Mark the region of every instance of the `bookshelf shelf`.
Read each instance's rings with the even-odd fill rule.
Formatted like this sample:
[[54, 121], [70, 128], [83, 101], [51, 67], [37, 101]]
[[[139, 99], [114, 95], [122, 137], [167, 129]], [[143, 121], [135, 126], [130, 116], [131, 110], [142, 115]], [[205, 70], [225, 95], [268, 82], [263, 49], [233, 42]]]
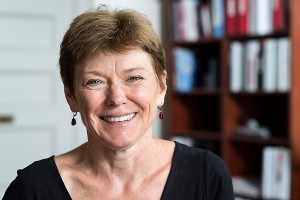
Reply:
[[176, 46], [186, 46], [190, 47], [208, 44], [208, 45], [215, 44], [220, 44], [222, 41], [222, 39], [219, 39], [211, 37], [212, 38], [202, 38], [194, 42], [184, 41], [175, 41], [174, 44]]
[[273, 38], [284, 37], [289, 36], [289, 32], [287, 31], [277, 31], [279, 32], [274, 32], [269, 34], [261, 35], [250, 34], [246, 35], [238, 35], [228, 36], [227, 35], [228, 39], [233, 40], [243, 40], [256, 39]]
[[239, 96], [256, 97], [264, 97], [268, 96], [277, 97], [288, 97], [289, 93], [287, 92], [272, 92], [268, 93], [264, 92], [253, 92], [255, 93], [247, 92], [242, 92], [234, 93], [230, 92], [230, 95], [238, 97]]
[[200, 88], [196, 88], [188, 92], [178, 92], [174, 91], [174, 95], [181, 96], [217, 96], [221, 95], [221, 93], [220, 89], [216, 89]]
[[182, 137], [188, 136], [193, 138], [194, 139], [212, 140], [220, 141], [220, 133], [218, 132], [200, 131], [190, 130], [186, 129], [178, 130], [178, 129], [174, 131], [174, 135], [179, 136], [184, 136]]
[[[228, 20], [224, 11], [224, 34], [212, 31], [209, 35], [205, 35], [204, 26], [196, 30], [195, 27], [204, 23], [195, 23], [191, 26], [185, 26], [177, 17], [174, 23], [174, 19], [177, 15], [174, 10], [174, 4], [183, 6], [185, 0], [164, 0], [163, 4], [164, 36], [163, 40], [166, 50], [169, 78], [170, 82], [167, 95], [166, 118], [167, 122], [166, 131], [166, 138], [176, 136], [189, 137], [197, 141], [198, 146], [212, 150], [223, 158], [227, 164], [233, 176], [257, 176], [262, 178], [263, 153], [265, 147], [285, 147], [291, 150], [291, 189], [290, 200], [300, 200], [300, 192], [297, 188], [300, 184], [300, 59], [297, 59], [300, 52], [300, 13], [297, 9], [300, 5], [300, 0], [282, 0], [285, 4], [284, 11], [285, 15], [283, 28], [258, 34], [254, 32], [229, 34], [228, 27]], [[257, 86], [245, 87], [247, 77], [242, 78], [244, 88], [234, 92], [232, 85], [232, 59], [242, 57], [248, 54], [235, 54], [231, 57], [232, 46], [234, 42], [239, 42], [243, 47], [242, 52], [246, 51], [245, 47], [252, 41], [257, 41], [258, 52], [256, 48], [259, 69], [266, 68], [267, 55], [270, 51], [266, 46], [275, 42], [278, 47], [281, 40], [290, 41], [290, 46], [285, 50], [290, 58], [289, 84], [287, 89], [277, 82], [271, 88], [261, 80], [267, 79], [265, 74], [259, 74]], [[194, 85], [186, 91], [177, 90], [180, 83], [177, 82], [178, 74], [177, 58], [174, 54], [175, 48], [183, 48], [188, 49], [195, 53], [197, 61], [195, 74], [196, 80]], [[259, 125], [270, 131], [271, 137], [267, 139], [255, 136], [242, 136], [234, 134], [237, 128], [248, 123], [250, 119], [254, 119]], [[213, 74], [214, 82], [207, 84], [207, 72], [211, 64], [211, 58], [213, 58], [214, 66]], [[208, 3], [213, 1], [195, 1], [195, 11], [202, 12], [201, 7], [196, 2], [203, 2]], [[276, 59], [281, 56], [282, 52], [273, 57], [277, 66], [285, 66]], [[246, 60], [242, 60], [239, 66], [246, 67]], [[189, 34], [199, 30], [198, 37]], [[226, 10], [226, 2], [231, 0], [223, 0], [225, 12]], [[179, 34], [176, 30], [180, 30], [185, 34]], [[190, 31], [182, 30], [182, 26]], [[265, 21], [260, 15], [259, 20]]]
[[290, 143], [288, 139], [286, 138], [277, 137], [273, 137], [268, 139], [258, 138], [259, 137], [243, 136], [234, 136], [230, 138], [230, 141], [234, 143], [245, 143], [257, 145], [275, 145], [286, 146], [290, 146]]

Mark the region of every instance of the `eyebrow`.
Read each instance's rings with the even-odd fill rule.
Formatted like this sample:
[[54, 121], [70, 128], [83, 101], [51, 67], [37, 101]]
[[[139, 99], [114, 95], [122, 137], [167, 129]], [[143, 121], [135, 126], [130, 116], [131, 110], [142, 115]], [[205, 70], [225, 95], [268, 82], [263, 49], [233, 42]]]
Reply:
[[[126, 69], [122, 72], [129, 73], [135, 71], [146, 71], [146, 69], [142, 67], [131, 67], [133, 68]], [[104, 76], [105, 75], [101, 72], [96, 70], [92, 71], [87, 71], [82, 73], [87, 74], [91, 74], [100, 76]]]
[[124, 69], [125, 73], [129, 73], [133, 71], [145, 71], [146, 69], [142, 67], [134, 67], [130, 68], [125, 70]]
[[104, 74], [98, 71], [84, 71], [83, 74], [90, 74], [100, 76], [104, 76]]

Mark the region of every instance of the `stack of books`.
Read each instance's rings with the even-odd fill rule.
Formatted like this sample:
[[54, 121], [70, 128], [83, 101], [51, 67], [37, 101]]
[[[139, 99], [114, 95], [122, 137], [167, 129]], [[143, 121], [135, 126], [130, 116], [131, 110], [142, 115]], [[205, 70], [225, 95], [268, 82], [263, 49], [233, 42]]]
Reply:
[[209, 37], [222, 38], [225, 34], [225, 5], [224, 0], [204, 0], [200, 1], [196, 0], [181, 0], [179, 1], [174, 1], [172, 4], [173, 27], [174, 37], [176, 41], [181, 41], [194, 42], [200, 39]]
[[233, 41], [230, 46], [230, 59], [229, 57], [230, 76], [229, 87], [232, 92], [255, 92], [259, 91], [266, 92], [288, 92], [291, 84], [291, 74], [290, 69], [291, 65], [290, 60], [290, 40], [286, 36], [281, 38], [269, 38], [262, 41], [253, 39], [245, 42], [237, 41]]
[[226, 0], [226, 35], [264, 35], [269, 34], [273, 32], [280, 32], [286, 30], [288, 26], [289, 20], [289, 15], [288, 11], [289, 1], [287, 0]]

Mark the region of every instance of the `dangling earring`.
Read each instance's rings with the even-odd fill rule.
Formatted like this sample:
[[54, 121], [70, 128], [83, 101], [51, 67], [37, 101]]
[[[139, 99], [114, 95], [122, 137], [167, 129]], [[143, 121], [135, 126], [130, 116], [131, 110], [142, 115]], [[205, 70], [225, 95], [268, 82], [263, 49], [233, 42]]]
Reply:
[[77, 112], [73, 112], [73, 117], [71, 121], [71, 125], [74, 126], [76, 125], [76, 121], [75, 117], [77, 114]]
[[159, 111], [160, 109], [159, 115], [159, 119], [161, 119], [161, 121], [164, 117], [163, 111], [162, 111], [161, 107], [158, 106]]

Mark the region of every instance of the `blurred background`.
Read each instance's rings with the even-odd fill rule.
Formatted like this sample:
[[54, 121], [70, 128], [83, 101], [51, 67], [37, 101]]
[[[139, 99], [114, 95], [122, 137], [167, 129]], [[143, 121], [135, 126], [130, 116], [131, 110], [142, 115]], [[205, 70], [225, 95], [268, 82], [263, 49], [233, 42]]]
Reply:
[[16, 176], [17, 169], [23, 168], [32, 162], [68, 151], [86, 141], [86, 131], [79, 119], [77, 126], [71, 127], [72, 114], [65, 100], [62, 83], [60, 79], [58, 62], [60, 42], [72, 19], [83, 11], [104, 3], [114, 8], [133, 8], [147, 15], [153, 23], [154, 28], [163, 42], [167, 54], [168, 78], [168, 90], [167, 99], [163, 108], [165, 117], [162, 121], [157, 119], [154, 124], [154, 136], [181, 142], [190, 146], [208, 149], [218, 155], [226, 162], [232, 175], [236, 199], [265, 199], [300, 200], [300, 168], [300, 59], [297, 59], [300, 51], [300, 0], [149, 0], [145, 1], [129, 0], [0, 0], [0, 191], [0, 198], [8, 185]]

